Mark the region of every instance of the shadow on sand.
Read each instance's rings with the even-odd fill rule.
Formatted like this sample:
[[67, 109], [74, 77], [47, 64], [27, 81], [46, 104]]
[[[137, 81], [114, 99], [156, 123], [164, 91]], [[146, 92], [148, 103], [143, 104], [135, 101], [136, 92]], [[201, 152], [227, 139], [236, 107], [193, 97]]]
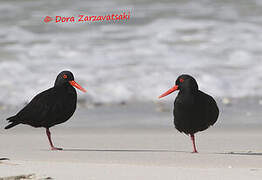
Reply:
[[155, 149], [98, 149], [80, 148], [67, 148], [62, 150], [62, 151], [69, 152], [109, 152], [134, 153], [147, 153], [145, 152], [152, 153], [178, 153], [197, 154], [208, 154], [227, 155], [241, 155], [252, 156], [250, 155], [257, 156], [262, 156], [262, 152], [245, 151], [241, 152], [242, 151], [221, 152], [207, 152], [193, 153], [189, 151], [181, 151], [173, 150]]
[[262, 152], [256, 152], [248, 151], [246, 152], [233, 152], [219, 153], [217, 154], [235, 155], [239, 155], [254, 156], [262, 156]]
[[165, 153], [172, 152], [178, 152], [189, 153], [191, 152], [181, 151], [165, 150], [149, 149], [85, 149], [77, 148], [74, 148], [70, 149], [63, 149], [63, 151], [77, 151], [82, 152], [80, 151], [85, 152], [132, 152], [137, 153], [150, 152], [154, 153], [153, 152]]

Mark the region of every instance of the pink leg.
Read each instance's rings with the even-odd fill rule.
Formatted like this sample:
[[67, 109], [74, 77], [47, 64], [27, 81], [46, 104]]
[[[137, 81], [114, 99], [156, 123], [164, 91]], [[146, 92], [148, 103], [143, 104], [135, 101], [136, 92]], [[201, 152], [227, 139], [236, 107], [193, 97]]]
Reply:
[[195, 138], [194, 134], [190, 134], [193, 145], [193, 152], [191, 153], [198, 153], [196, 147], [195, 142]]
[[51, 150], [64, 150], [61, 148], [54, 147], [53, 142], [52, 144], [51, 133], [49, 129], [50, 128], [46, 128], [46, 132], [51, 148]]

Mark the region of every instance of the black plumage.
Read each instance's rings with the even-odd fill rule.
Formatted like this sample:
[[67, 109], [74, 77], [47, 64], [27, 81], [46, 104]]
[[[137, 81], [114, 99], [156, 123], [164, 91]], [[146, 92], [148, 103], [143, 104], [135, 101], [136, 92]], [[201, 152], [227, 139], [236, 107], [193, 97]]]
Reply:
[[176, 81], [175, 86], [159, 97], [160, 98], [165, 96], [171, 93], [176, 90], [180, 90], [175, 100], [173, 113], [174, 117], [174, 122], [175, 128], [179, 131], [184, 133], [190, 135], [193, 143], [194, 152], [197, 152], [195, 145], [195, 138], [194, 134], [200, 131], [206, 130], [209, 126], [214, 125], [217, 120], [219, 114], [219, 110], [217, 105], [214, 99], [209, 95], [199, 90], [196, 80], [192, 76], [188, 75], [180, 75]]
[[7, 118], [8, 122], [11, 123], [4, 128], [7, 129], [11, 128], [19, 124], [26, 124], [35, 127], [42, 127], [46, 128], [46, 133], [48, 137], [50, 145], [52, 150], [61, 150], [61, 148], [54, 147], [51, 138], [51, 134], [49, 128], [55, 125], [63, 123], [69, 119], [74, 113], [76, 108], [77, 96], [76, 90], [71, 86], [74, 86], [81, 90], [85, 92], [85, 90], [78, 84], [74, 80], [73, 74], [69, 71], [63, 71], [57, 76], [54, 87], [42, 92], [34, 97], [25, 107], [14, 116]]

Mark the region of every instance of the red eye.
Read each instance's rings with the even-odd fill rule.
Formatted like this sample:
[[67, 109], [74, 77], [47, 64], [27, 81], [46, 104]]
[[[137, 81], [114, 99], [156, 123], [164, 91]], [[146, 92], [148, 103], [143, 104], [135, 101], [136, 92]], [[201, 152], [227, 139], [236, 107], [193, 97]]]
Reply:
[[180, 78], [179, 80], [182, 84], [184, 81], [184, 79]]
[[67, 75], [63, 75], [63, 78], [66, 79], [67, 79]]

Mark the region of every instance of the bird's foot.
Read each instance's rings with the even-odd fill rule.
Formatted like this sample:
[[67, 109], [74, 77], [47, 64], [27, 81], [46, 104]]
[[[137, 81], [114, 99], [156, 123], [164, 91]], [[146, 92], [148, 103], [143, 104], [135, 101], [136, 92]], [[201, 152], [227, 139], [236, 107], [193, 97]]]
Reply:
[[51, 150], [54, 151], [59, 150], [63, 150], [63, 148], [51, 147]]
[[198, 151], [194, 150], [194, 151], [190, 153], [198, 153]]

